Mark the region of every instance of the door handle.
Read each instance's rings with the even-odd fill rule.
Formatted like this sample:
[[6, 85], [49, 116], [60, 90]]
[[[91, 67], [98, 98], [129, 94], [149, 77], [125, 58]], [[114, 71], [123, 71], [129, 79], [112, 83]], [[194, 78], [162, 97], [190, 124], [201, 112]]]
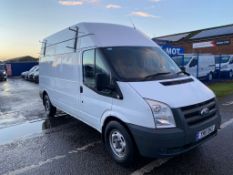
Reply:
[[80, 86], [80, 93], [83, 93], [83, 88], [84, 87]]

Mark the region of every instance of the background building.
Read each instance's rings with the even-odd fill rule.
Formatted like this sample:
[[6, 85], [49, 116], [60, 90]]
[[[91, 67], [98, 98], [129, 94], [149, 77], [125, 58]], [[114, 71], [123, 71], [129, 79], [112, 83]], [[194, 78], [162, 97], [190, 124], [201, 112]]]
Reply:
[[228, 25], [210, 28], [199, 30], [189, 32], [170, 35], [153, 38], [153, 40], [163, 47], [177, 48], [182, 49], [184, 53], [205, 53], [217, 55], [232, 54], [233, 56], [233, 24], [229, 25]]

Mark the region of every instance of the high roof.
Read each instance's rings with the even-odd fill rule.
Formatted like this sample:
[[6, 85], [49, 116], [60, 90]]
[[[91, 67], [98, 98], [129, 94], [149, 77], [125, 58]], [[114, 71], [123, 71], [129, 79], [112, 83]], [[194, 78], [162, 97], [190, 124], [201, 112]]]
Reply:
[[[54, 45], [54, 44], [63, 42], [67, 40], [71, 40], [75, 38], [75, 32], [69, 29], [74, 29], [77, 27], [79, 28], [78, 43], [79, 43], [81, 48], [86, 47], [98, 47], [121, 46], [158, 46], [152, 40], [141, 32], [136, 29], [129, 27], [121, 25], [112, 24], [100, 23], [80, 23], [68, 28], [67, 28], [46, 38], [45, 40], [47, 41], [47, 46]], [[72, 41], [70, 44], [73, 43]]]
[[233, 34], [233, 24], [229, 24], [231, 25], [227, 25], [215, 27], [205, 29], [197, 30], [189, 32], [176, 34], [163, 36], [159, 37], [153, 38], [153, 40], [163, 40], [167, 41], [174, 42], [182, 40], [188, 40], [201, 39], [213, 37]]

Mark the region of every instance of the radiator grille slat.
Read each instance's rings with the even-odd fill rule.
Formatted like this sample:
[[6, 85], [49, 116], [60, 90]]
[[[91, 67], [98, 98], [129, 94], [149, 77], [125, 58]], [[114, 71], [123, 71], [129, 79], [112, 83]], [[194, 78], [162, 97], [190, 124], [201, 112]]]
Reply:
[[[213, 117], [217, 114], [217, 109], [215, 99], [212, 99], [205, 102], [189, 106], [181, 108], [181, 112], [182, 111], [184, 116], [186, 120], [188, 125], [191, 126], [197, 124], [198, 124], [207, 120]], [[204, 115], [201, 115], [201, 111], [207, 108], [208, 110], [208, 114]]]

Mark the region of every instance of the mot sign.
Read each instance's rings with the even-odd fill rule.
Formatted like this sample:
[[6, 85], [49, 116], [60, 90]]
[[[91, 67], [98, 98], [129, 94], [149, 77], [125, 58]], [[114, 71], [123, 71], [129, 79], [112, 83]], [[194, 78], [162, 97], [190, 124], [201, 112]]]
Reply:
[[176, 47], [174, 47], [166, 45], [161, 47], [163, 48], [162, 49], [170, 56], [174, 56], [183, 55], [184, 53], [184, 48]]

